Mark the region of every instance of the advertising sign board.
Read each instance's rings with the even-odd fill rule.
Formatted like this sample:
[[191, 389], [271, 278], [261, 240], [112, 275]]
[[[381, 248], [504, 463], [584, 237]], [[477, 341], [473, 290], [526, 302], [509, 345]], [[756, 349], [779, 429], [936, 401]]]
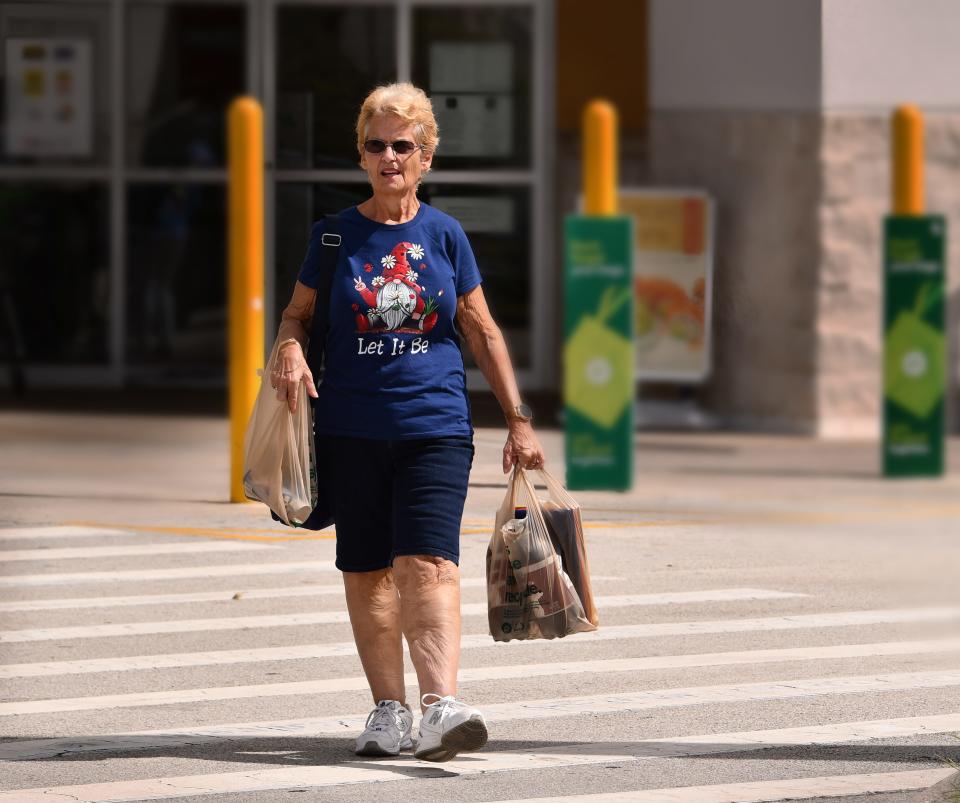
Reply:
[[713, 262], [713, 205], [708, 195], [696, 190], [650, 189], [621, 189], [618, 196], [619, 209], [634, 221], [633, 289], [635, 297], [636, 377], [639, 382], [644, 380], [694, 384], [704, 381], [711, 371], [711, 310]]
[[11, 38], [6, 40], [6, 96], [7, 100], [6, 153], [13, 156], [88, 156], [92, 154], [93, 111], [92, 106], [92, 58], [91, 41], [84, 39], [39, 38], [35, 39]]

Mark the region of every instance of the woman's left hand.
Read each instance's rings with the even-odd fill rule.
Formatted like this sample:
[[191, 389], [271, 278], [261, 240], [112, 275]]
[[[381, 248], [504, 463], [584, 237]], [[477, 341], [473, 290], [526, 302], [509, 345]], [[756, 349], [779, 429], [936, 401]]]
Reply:
[[545, 461], [543, 449], [529, 422], [515, 421], [510, 423], [508, 436], [503, 451], [503, 470], [505, 474], [509, 472], [513, 466], [518, 464], [525, 469], [543, 469]]

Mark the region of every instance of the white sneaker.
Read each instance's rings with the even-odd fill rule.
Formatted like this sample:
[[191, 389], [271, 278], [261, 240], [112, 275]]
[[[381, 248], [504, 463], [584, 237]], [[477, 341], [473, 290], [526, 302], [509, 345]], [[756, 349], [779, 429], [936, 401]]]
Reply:
[[[484, 717], [478, 710], [458, 701], [452, 696], [441, 697], [435, 694], [424, 694], [420, 702], [427, 706], [420, 722], [419, 737], [415, 754], [418, 759], [441, 762], [453, 759], [458, 753], [478, 750], [486, 744], [488, 736]], [[426, 705], [426, 699], [432, 697], [437, 698], [435, 702]]]
[[366, 756], [397, 756], [401, 750], [412, 749], [412, 735], [413, 715], [409, 708], [396, 700], [381, 700], [369, 715], [363, 733], [357, 738], [355, 754]]

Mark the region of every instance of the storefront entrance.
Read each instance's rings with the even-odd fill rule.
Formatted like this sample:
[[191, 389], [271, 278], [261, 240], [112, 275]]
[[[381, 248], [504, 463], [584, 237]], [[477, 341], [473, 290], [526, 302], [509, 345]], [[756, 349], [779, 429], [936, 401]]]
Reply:
[[[552, 4], [546, 0], [487, 3], [445, 1], [210, 0], [200, 3], [163, 0], [87, 2], [0, 3], [5, 96], [0, 181], [0, 291], [10, 298], [27, 355], [27, 380], [34, 385], [157, 385], [221, 387], [225, 381], [225, 109], [232, 98], [247, 91], [263, 99], [266, 123], [268, 326], [272, 327], [293, 286], [312, 221], [367, 197], [365, 176], [358, 166], [353, 126], [360, 100], [377, 83], [409, 79], [430, 93], [441, 128], [441, 146], [421, 197], [460, 219], [477, 253], [491, 307], [507, 335], [521, 381], [528, 389], [547, 386], [555, 359], [553, 261], [550, 210]], [[470, 370], [471, 386], [484, 387], [477, 371]]]

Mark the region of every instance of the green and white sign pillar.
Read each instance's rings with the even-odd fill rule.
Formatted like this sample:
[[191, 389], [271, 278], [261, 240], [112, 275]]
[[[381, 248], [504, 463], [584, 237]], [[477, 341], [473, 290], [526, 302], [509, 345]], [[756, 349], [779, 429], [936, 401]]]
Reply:
[[596, 100], [586, 108], [584, 131], [584, 189], [586, 214], [570, 216], [566, 219], [564, 254], [565, 304], [564, 380], [566, 483], [572, 490], [629, 490], [633, 481], [633, 427], [634, 374], [632, 262], [633, 254], [632, 219], [616, 214], [616, 112], [610, 104]]
[[894, 214], [886, 218], [884, 230], [884, 304], [883, 419], [882, 464], [885, 477], [938, 476], [944, 473], [945, 441], [945, 395], [947, 375], [947, 349], [945, 333], [945, 278], [946, 226], [942, 216], [923, 214], [922, 119], [915, 107], [902, 107], [895, 113], [893, 123], [893, 186]]
[[944, 438], [945, 392], [947, 371], [946, 358], [944, 278], [945, 222], [941, 216], [889, 216], [885, 222], [885, 254], [883, 452], [883, 471], [886, 476], [938, 476], [944, 473]]

